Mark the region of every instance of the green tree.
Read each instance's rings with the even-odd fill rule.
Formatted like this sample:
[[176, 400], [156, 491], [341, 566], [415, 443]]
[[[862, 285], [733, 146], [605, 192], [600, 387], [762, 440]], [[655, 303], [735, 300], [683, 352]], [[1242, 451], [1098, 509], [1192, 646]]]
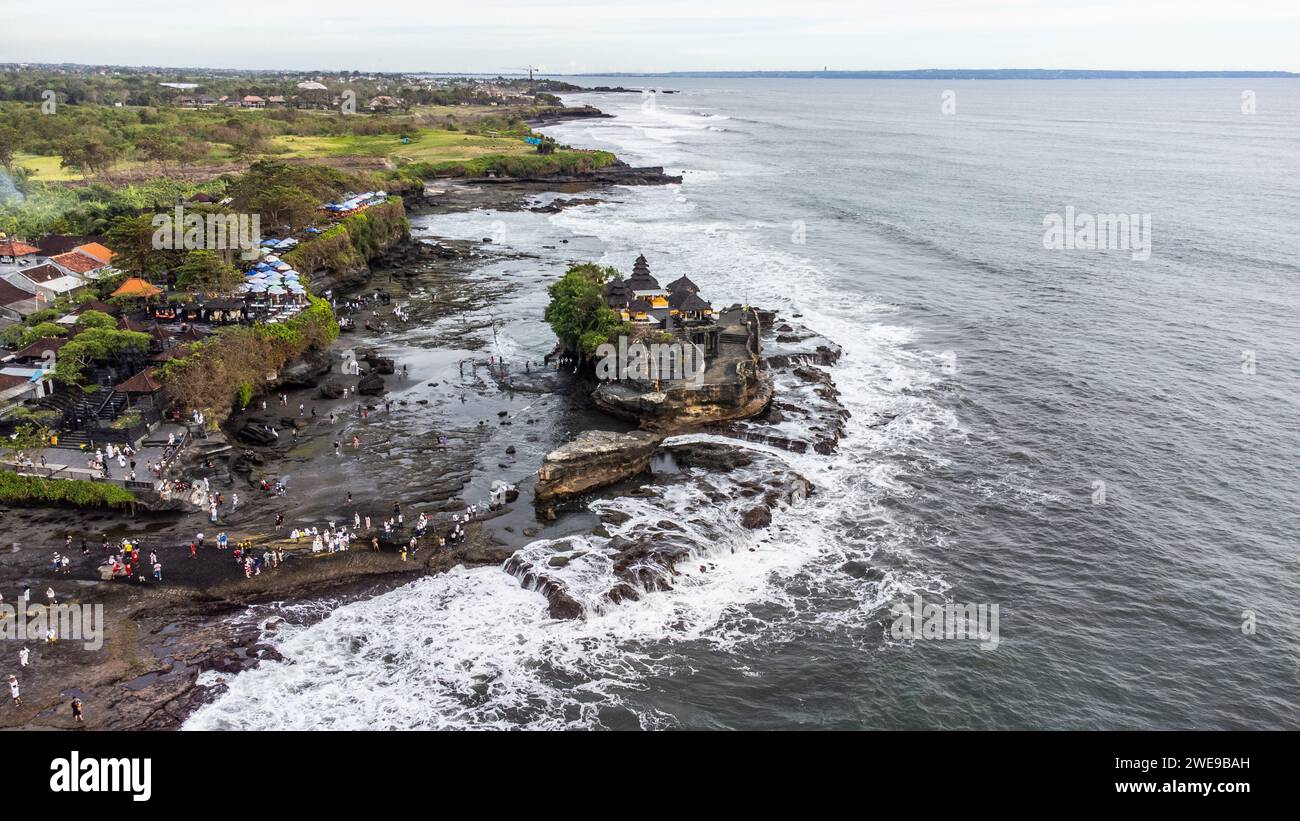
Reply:
[[155, 162], [162, 168], [169, 162], [178, 161], [180, 157], [180, 149], [177, 143], [157, 131], [144, 134], [136, 140], [136, 146], [143, 158], [151, 162]]
[[50, 436], [50, 431], [46, 426], [34, 422], [17, 425], [5, 444], [14, 452], [19, 453], [26, 451], [40, 450], [48, 444]]
[[241, 272], [211, 250], [196, 250], [187, 254], [183, 262], [175, 268], [178, 286], [200, 290], [206, 293], [229, 293], [244, 281]]
[[0, 343], [12, 349], [22, 348], [44, 338], [62, 337], [67, 335], [68, 331], [66, 327], [50, 322], [39, 322], [33, 325], [11, 325], [0, 332]]
[[59, 153], [62, 159], [61, 166], [79, 171], [87, 175], [104, 175], [118, 162], [123, 152], [123, 144], [104, 129], [92, 127], [68, 136], [59, 142]]
[[588, 354], [617, 334], [623, 325], [619, 315], [606, 305], [602, 287], [612, 277], [620, 277], [619, 272], [614, 267], [603, 267], [590, 262], [571, 266], [564, 276], [547, 288], [550, 299], [544, 317], [562, 344], [569, 350]]
[[78, 316], [76, 320], [77, 327], [81, 330], [92, 328], [115, 328], [117, 324], [116, 320], [108, 314], [100, 311], [92, 310], [87, 310]]
[[296, 186], [280, 185], [260, 192], [253, 197], [251, 205], [269, 226], [277, 227], [286, 225], [295, 230], [310, 224], [315, 215], [316, 201], [304, 191]]
[[20, 134], [16, 128], [7, 126], [0, 126], [0, 164], [12, 177], [14, 170], [13, 161], [21, 140]]
[[114, 266], [122, 270], [147, 278], [153, 278], [167, 269], [171, 255], [167, 251], [155, 247], [154, 237], [157, 230], [169, 230], [166, 226], [161, 229], [155, 227], [150, 214], [143, 214], [138, 216], [120, 218], [107, 232], [108, 245], [115, 251]]
[[54, 371], [54, 379], [67, 384], [79, 385], [83, 383], [85, 369], [95, 362], [118, 356], [141, 357], [148, 351], [151, 340], [149, 334], [106, 328], [90, 328], [80, 333], [60, 349]]

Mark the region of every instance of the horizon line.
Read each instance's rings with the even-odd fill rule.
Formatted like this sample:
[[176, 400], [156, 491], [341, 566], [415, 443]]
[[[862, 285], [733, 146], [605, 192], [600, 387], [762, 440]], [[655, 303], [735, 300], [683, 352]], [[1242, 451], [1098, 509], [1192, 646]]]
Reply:
[[[919, 68], [913, 69], [776, 69], [683, 70], [655, 72], [609, 71], [559, 72], [537, 71], [534, 76], [545, 78], [572, 77], [653, 77], [748, 78], [772, 77], [797, 78], [925, 79], [997, 78], [1001, 76], [1024, 78], [1032, 74], [1037, 79], [1103, 78], [1126, 79], [1156, 78], [1171, 79], [1189, 79], [1300, 78], [1300, 72], [1264, 69], [1233, 70], [1213, 69], [1078, 69], [1019, 68], [976, 69], [963, 68]], [[50, 62], [46, 61], [0, 61], [0, 69], [27, 69], [41, 67], [100, 69], [105, 68], [163, 72], [206, 71], [237, 73], [343, 73], [362, 69], [322, 68], [233, 68], [214, 66], [171, 66], [151, 64]], [[486, 76], [521, 77], [529, 75], [518, 71], [483, 71], [407, 69], [403, 70], [369, 70], [362, 73], [375, 75]]]

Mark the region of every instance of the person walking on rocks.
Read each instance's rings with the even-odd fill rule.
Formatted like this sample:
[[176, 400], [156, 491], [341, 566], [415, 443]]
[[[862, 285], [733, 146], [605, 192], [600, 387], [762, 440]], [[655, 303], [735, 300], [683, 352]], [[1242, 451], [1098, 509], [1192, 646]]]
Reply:
[[71, 703], [71, 710], [73, 718], [76, 723], [84, 723], [82, 701], [78, 698], [74, 697]]
[[29, 666], [30, 654], [30, 650], [26, 647], [24, 647], [19, 650], [18, 654], [20, 665], [20, 667], [25, 668]]
[[14, 706], [22, 706], [22, 701], [20, 695], [20, 686], [16, 676], [11, 674], [8, 678], [8, 683]]

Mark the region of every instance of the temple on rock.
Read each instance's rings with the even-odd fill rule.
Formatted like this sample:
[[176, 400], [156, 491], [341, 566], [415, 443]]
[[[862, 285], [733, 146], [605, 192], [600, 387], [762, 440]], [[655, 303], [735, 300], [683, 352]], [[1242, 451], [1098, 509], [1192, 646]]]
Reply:
[[630, 278], [612, 280], [604, 286], [604, 295], [607, 305], [619, 313], [624, 321], [667, 333], [698, 345], [709, 356], [716, 355], [718, 348], [718, 329], [712, 305], [700, 295], [698, 286], [685, 275], [663, 287], [651, 273], [649, 264], [643, 254], [637, 257]]

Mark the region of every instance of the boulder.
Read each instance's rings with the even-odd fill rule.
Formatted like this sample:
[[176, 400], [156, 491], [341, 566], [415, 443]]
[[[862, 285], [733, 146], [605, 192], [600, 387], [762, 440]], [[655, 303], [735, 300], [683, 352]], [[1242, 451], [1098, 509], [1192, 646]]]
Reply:
[[276, 382], [277, 387], [311, 387], [318, 383], [319, 378], [330, 371], [334, 360], [327, 351], [316, 350], [307, 352], [300, 358], [281, 369]]
[[382, 394], [385, 390], [385, 384], [382, 376], [372, 373], [358, 380], [356, 388], [357, 393], [364, 395], [377, 395]]
[[769, 508], [765, 506], [756, 506], [746, 511], [742, 517], [742, 524], [745, 528], [753, 530], [768, 527], [771, 523], [771, 512]]
[[539, 505], [552, 509], [556, 503], [588, 491], [610, 485], [637, 475], [648, 469], [652, 455], [664, 436], [644, 431], [621, 433], [610, 431], [586, 431], [571, 442], [546, 454], [535, 488], [535, 498]]
[[240, 428], [237, 434], [238, 438], [249, 443], [262, 446], [267, 446], [272, 445], [278, 442], [278, 438], [268, 430], [261, 424], [253, 422], [249, 422]]
[[336, 380], [328, 380], [320, 385], [320, 396], [325, 399], [336, 399], [342, 397], [344, 388]]

